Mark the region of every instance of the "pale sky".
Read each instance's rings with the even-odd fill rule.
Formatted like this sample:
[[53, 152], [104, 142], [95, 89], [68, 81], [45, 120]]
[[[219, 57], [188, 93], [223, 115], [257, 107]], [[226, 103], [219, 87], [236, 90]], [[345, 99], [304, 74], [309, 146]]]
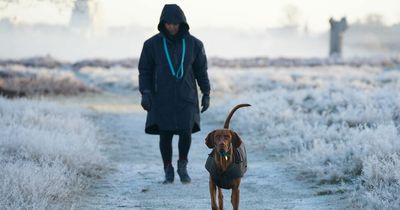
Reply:
[[[268, 27], [277, 27], [287, 22], [285, 14], [285, 8], [291, 7], [297, 10], [298, 23], [301, 25], [307, 24], [310, 31], [321, 31], [326, 30], [329, 26], [327, 22], [330, 16], [338, 18], [346, 15], [350, 23], [371, 13], [375, 13], [383, 15], [384, 19], [387, 24], [400, 23], [400, 0], [394, 0], [278, 0], [188, 0], [182, 1], [142, 0], [98, 0], [101, 6], [101, 14], [104, 26], [111, 26], [138, 25], [148, 27], [155, 27], [158, 21], [163, 5], [167, 3], [176, 3], [181, 6], [185, 13], [191, 28], [219, 27], [257, 29], [262, 29]], [[1, 11], [0, 17], [15, 17], [18, 21], [26, 23], [38, 23], [67, 24], [69, 20], [71, 7], [66, 4], [66, 6], [56, 6], [50, 3], [46, 0], [21, 0], [22, 3], [16, 4], [11, 4]], [[0, 0], [0, 7], [5, 3]]]

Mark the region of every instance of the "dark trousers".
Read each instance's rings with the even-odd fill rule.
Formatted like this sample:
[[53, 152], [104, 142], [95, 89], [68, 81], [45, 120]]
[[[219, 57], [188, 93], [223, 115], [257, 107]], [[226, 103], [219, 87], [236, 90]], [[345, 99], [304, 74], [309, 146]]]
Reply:
[[174, 133], [178, 133], [179, 137], [178, 147], [179, 151], [179, 160], [186, 160], [188, 159], [188, 155], [191, 143], [191, 131], [181, 130], [177, 132], [169, 131], [160, 131], [160, 139], [159, 144], [161, 155], [163, 160], [164, 166], [165, 167], [171, 164], [172, 162], [172, 155], [173, 151], [172, 146], [172, 142]]

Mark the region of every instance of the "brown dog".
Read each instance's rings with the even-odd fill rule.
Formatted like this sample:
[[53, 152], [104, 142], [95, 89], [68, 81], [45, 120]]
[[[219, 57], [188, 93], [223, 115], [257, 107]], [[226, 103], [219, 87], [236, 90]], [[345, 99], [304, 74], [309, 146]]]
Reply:
[[[211, 199], [211, 206], [213, 210], [223, 210], [223, 194], [221, 188], [228, 189], [232, 189], [231, 202], [234, 210], [238, 210], [239, 206], [239, 187], [241, 179], [247, 170], [247, 159], [244, 145], [239, 135], [229, 128], [230, 121], [235, 111], [242, 107], [251, 106], [248, 104], [239, 104], [232, 109], [225, 121], [223, 129], [217, 129], [209, 133], [205, 140], [206, 145], [214, 150], [209, 155], [205, 166], [210, 174], [209, 187]], [[219, 208], [217, 207], [216, 198], [216, 192], [218, 186], [218, 198]]]

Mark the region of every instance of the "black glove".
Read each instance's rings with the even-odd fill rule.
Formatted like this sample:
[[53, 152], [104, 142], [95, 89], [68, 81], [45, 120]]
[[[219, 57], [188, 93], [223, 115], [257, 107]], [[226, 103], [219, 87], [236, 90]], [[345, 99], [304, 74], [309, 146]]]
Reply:
[[142, 106], [144, 110], [149, 111], [151, 110], [151, 95], [150, 91], [143, 91], [141, 102], [141, 106]]
[[202, 113], [208, 109], [210, 102], [210, 98], [209, 94], [203, 94], [201, 104], [202, 107], [201, 112]]

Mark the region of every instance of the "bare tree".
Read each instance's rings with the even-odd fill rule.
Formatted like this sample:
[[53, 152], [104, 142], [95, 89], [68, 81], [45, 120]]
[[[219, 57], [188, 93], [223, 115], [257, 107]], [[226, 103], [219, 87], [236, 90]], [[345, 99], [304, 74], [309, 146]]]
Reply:
[[383, 15], [379, 14], [373, 13], [372, 14], [368, 14], [365, 18], [365, 24], [372, 26], [383, 26], [384, 24], [384, 20]]
[[329, 22], [331, 27], [330, 32], [330, 46], [329, 55], [335, 57], [339, 57], [342, 55], [343, 35], [348, 26], [346, 17], [342, 17], [340, 21], [337, 21], [332, 18], [330, 18]]
[[290, 27], [295, 27], [299, 26], [299, 22], [301, 15], [301, 13], [297, 6], [289, 4], [283, 7], [284, 19], [284, 25]]
[[[31, 4], [37, 3], [40, 2], [48, 2], [56, 5], [60, 8], [58, 9], [70, 9], [76, 0], [0, 0], [0, 10], [3, 10], [7, 8], [11, 5], [19, 4], [28, 2]], [[89, 1], [91, 0], [86, 0]]]

